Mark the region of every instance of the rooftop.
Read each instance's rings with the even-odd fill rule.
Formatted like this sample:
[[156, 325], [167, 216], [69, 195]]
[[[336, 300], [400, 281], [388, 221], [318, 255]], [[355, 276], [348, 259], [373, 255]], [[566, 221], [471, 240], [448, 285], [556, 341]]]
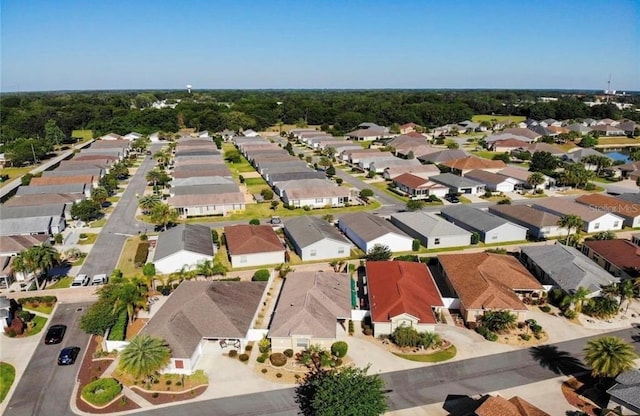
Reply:
[[311, 216], [302, 216], [289, 219], [284, 222], [285, 229], [287, 233], [295, 242], [300, 247], [306, 247], [312, 244], [325, 239], [329, 239], [334, 240], [348, 244], [351, 244], [336, 227], [323, 219]]
[[406, 234], [386, 220], [378, 216], [362, 212], [350, 213], [344, 215], [339, 219], [341, 226], [345, 226], [352, 230], [365, 241], [370, 241], [388, 234], [391, 233], [397, 234], [409, 238]]
[[185, 224], [180, 224], [159, 234], [154, 255], [154, 261], [157, 261], [177, 252], [183, 250], [210, 256], [213, 257], [214, 251], [211, 229], [205, 225]]
[[228, 251], [230, 255], [238, 255], [280, 251], [284, 251], [284, 246], [271, 226], [267, 225], [233, 225], [224, 227], [224, 233]]

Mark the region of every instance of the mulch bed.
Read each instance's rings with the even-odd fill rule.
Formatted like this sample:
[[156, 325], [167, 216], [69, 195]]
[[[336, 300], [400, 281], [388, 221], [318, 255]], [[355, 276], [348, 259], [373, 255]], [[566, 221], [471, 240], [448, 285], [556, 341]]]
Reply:
[[98, 341], [95, 336], [92, 336], [89, 345], [82, 361], [78, 375], [79, 386], [76, 398], [76, 404], [79, 410], [89, 413], [102, 414], [106, 414], [137, 409], [141, 408], [136, 403], [130, 400], [123, 404], [120, 400], [102, 409], [97, 409], [84, 402], [81, 398], [81, 392], [83, 387], [95, 379], [101, 376], [112, 362], [114, 358], [106, 358], [94, 360], [93, 355], [98, 346]]
[[160, 404], [170, 403], [179, 401], [190, 400], [202, 394], [207, 390], [208, 386], [202, 386], [195, 389], [190, 392], [180, 393], [175, 392], [167, 393], [159, 393], [157, 397], [153, 397], [153, 393], [149, 393], [144, 391], [136, 386], [129, 387], [137, 394], [144, 398], [151, 403], [155, 405]]
[[563, 383], [561, 389], [564, 396], [568, 403], [574, 407], [592, 416], [597, 416], [601, 414], [601, 409], [598, 404], [606, 405], [607, 395], [602, 393], [595, 387], [598, 380], [596, 380], [588, 374], [571, 378]]

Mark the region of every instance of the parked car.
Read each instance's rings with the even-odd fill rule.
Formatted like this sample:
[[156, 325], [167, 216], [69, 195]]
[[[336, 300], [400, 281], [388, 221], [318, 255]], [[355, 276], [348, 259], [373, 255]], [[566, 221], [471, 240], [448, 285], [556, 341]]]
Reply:
[[74, 346], [72, 347], [67, 347], [62, 349], [59, 354], [58, 359], [58, 365], [70, 365], [74, 364], [76, 360], [79, 353], [80, 349], [79, 347]]
[[91, 285], [97, 285], [106, 284], [108, 281], [108, 276], [105, 274], [100, 274], [93, 276], [93, 277], [91, 281]]
[[71, 284], [71, 287], [78, 287], [87, 286], [89, 283], [89, 277], [85, 274], [78, 274], [74, 279]]
[[57, 344], [61, 342], [67, 329], [66, 325], [52, 325], [48, 330], [46, 334], [44, 344]]
[[451, 203], [459, 203], [460, 201], [457, 195], [453, 194], [447, 194], [445, 197], [445, 199]]

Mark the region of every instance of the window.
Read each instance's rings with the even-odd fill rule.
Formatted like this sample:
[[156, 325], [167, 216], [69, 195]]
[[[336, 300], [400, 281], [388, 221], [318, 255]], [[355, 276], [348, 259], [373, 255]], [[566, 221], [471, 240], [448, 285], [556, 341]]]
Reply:
[[316, 198], [315, 201], [317, 203], [323, 203], [324, 201], [324, 199], [322, 198]]
[[297, 338], [296, 341], [296, 347], [301, 348], [308, 348], [309, 346], [309, 340], [306, 338]]
[[344, 247], [339, 247], [338, 250], [338, 254], [344, 254], [345, 250]]
[[613, 227], [617, 227], [615, 228], [619, 227], [619, 221], [614, 221]]
[[435, 238], [434, 241], [434, 245], [439, 245], [440, 243], [440, 238]]
[[497, 240], [498, 236], [496, 235], [495, 235], [490, 238], [493, 240]]
[[314, 249], [312, 250], [310, 250], [310, 256], [316, 256], [317, 254], [316, 250]]
[[247, 257], [245, 256], [240, 256], [240, 263], [247, 263]]
[[598, 230], [600, 225], [599, 223], [595, 223], [594, 225], [594, 229], [597, 230]]
[[174, 363], [176, 369], [182, 369], [184, 368], [184, 364], [183, 360], [175, 360]]

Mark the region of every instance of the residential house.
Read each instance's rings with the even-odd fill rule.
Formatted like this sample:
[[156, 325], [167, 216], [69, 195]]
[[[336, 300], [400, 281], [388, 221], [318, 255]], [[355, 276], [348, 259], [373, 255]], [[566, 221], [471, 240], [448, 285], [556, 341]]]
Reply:
[[407, 234], [415, 239], [420, 240], [421, 244], [428, 249], [462, 247], [470, 245], [472, 233], [459, 227], [432, 213], [422, 211], [391, 214], [390, 219], [391, 223]]
[[185, 218], [197, 216], [214, 216], [219, 215], [224, 216], [233, 212], [241, 211], [245, 209], [245, 201], [244, 194], [240, 192], [228, 192], [230, 193], [208, 194], [187, 194], [174, 196], [167, 199], [168, 205], [175, 209], [181, 217]]
[[[15, 274], [12, 265], [14, 257], [10, 256], [0, 256], [0, 289], [8, 289], [15, 280]], [[2, 311], [7, 308], [5, 303], [6, 299], [5, 297], [0, 297], [0, 320], [7, 317], [6, 313], [3, 317]], [[2, 250], [4, 251], [4, 247]]]
[[372, 324], [375, 336], [388, 335], [392, 334], [397, 327], [411, 327], [420, 332], [435, 332], [437, 321], [436, 317], [444, 306], [442, 298], [430, 272], [426, 265], [420, 262], [388, 261], [366, 261], [366, 285]]
[[171, 175], [174, 179], [174, 181], [177, 179], [182, 179], [196, 177], [218, 177], [231, 178], [231, 174], [226, 166], [217, 167], [213, 165], [208, 169], [192, 169], [193, 166], [186, 166], [177, 168], [173, 171]]
[[349, 188], [336, 186], [327, 181], [327, 185], [322, 187], [306, 188], [302, 188], [284, 189], [282, 199], [283, 203], [295, 207], [303, 207], [307, 206], [312, 208], [339, 207], [343, 206], [350, 201], [350, 192]]
[[521, 246], [521, 262], [545, 285], [549, 285], [560, 289], [569, 294], [573, 294], [581, 287], [587, 289], [590, 293], [589, 297], [599, 296], [602, 287], [617, 282], [618, 278], [614, 277], [573, 247], [559, 244], [539, 246]]
[[572, 131], [576, 132], [583, 136], [588, 134], [592, 131], [592, 127], [586, 125], [582, 123], [573, 123], [568, 125], [567, 124], [567, 128]]
[[388, 180], [392, 180], [396, 177], [405, 173], [409, 173], [415, 176], [426, 178], [440, 174], [440, 170], [434, 165], [433, 164], [429, 165], [406, 165], [394, 166], [385, 168], [383, 173], [383, 177]]
[[520, 141], [520, 146], [525, 146], [525, 145], [534, 143], [537, 139], [531, 137], [519, 134], [501, 132], [492, 134], [484, 138], [485, 146], [488, 149], [493, 149], [496, 142], [501, 142], [505, 140], [515, 140]]
[[87, 186], [92, 188], [97, 185], [99, 179], [98, 177], [83, 175], [77, 176], [51, 177], [35, 177], [31, 179], [29, 186], [48, 186], [59, 185], [80, 184], [84, 184]]
[[268, 183], [275, 188], [278, 188], [278, 184], [294, 181], [298, 181], [314, 179], [319, 180], [326, 180], [326, 175], [324, 172], [320, 172], [309, 169], [307, 171], [297, 172], [290, 172], [270, 174]]
[[[497, 174], [510, 178], [516, 181], [520, 185], [527, 188], [529, 187], [528, 182], [529, 177], [534, 173], [529, 171], [528, 170], [513, 166], [507, 166], [507, 167], [498, 171]], [[542, 174], [544, 181], [541, 185], [537, 185], [536, 188], [545, 188], [547, 189], [555, 185], [555, 181], [550, 177], [546, 175]]]
[[388, 221], [378, 216], [363, 212], [345, 214], [339, 220], [339, 227], [341, 231], [363, 251], [367, 252], [377, 245], [387, 246], [393, 252], [411, 251], [413, 241], [414, 240]]
[[420, 162], [416, 159], [401, 159], [392, 155], [387, 157], [383, 157], [364, 159], [360, 161], [359, 166], [363, 169], [371, 171], [377, 173], [383, 173], [387, 168], [395, 166], [422, 166]]
[[572, 215], [577, 215], [583, 220], [584, 224], [583, 230], [587, 233], [593, 233], [607, 231], [614, 231], [622, 229], [624, 220], [621, 216], [597, 209], [590, 208], [589, 206], [573, 201], [557, 197], [551, 197], [536, 201], [533, 206], [536, 209], [552, 213], [559, 216]]
[[618, 127], [610, 125], [597, 125], [592, 128], [592, 133], [597, 132], [601, 136], [625, 136], [626, 132], [622, 129]]
[[211, 185], [235, 185], [235, 183], [230, 177], [216, 176], [192, 176], [194, 177], [175, 178], [170, 182], [171, 188], [189, 187]]
[[282, 287], [268, 333], [273, 351], [280, 352], [289, 349], [300, 351], [308, 348], [313, 345], [318, 345], [328, 350], [339, 334], [346, 335], [346, 321], [351, 318], [351, 280], [348, 274], [322, 271], [313, 271], [309, 272], [294, 272], [289, 274]]
[[49, 171], [42, 172], [42, 177], [50, 177], [67, 176], [84, 175], [88, 175], [100, 178], [106, 173], [106, 170], [97, 166], [93, 167], [89, 166], [85, 169], [79, 170], [59, 170], [57, 169]]
[[441, 210], [441, 214], [445, 219], [466, 230], [477, 233], [481, 241], [488, 244], [518, 241], [526, 240], [527, 228], [517, 224], [510, 222], [503, 218], [483, 210], [466, 205], [457, 205], [445, 207]]
[[484, 170], [494, 173], [508, 166], [501, 160], [491, 160], [474, 156], [468, 156], [464, 158], [442, 162], [441, 165], [448, 167], [455, 173], [459, 173], [463, 175], [473, 170]]
[[528, 151], [532, 154], [536, 153], [541, 151], [551, 153], [553, 156], [560, 157], [565, 153], [563, 149], [557, 146], [550, 144], [542, 142], [537, 142], [524, 145], [521, 150]]
[[487, 148], [492, 151], [502, 153], [509, 153], [522, 148], [527, 144], [519, 139], [515, 137], [511, 137], [507, 136], [498, 140], [487, 142]]
[[[285, 181], [278, 182], [274, 187], [274, 191], [278, 196], [283, 197], [285, 190], [302, 189], [312, 189], [316, 187], [324, 188], [328, 186], [335, 187], [335, 184], [327, 179], [326, 175], [324, 175], [320, 178], [304, 179], [292, 180], [288, 179]], [[294, 174], [302, 174], [302, 172], [297, 172]], [[315, 173], [317, 172], [310, 171], [309, 172]]]
[[606, 391], [609, 396], [609, 408], [612, 402], [623, 407], [624, 414], [640, 414], [640, 370], [636, 369], [633, 369], [617, 375], [615, 379], [615, 384]]
[[449, 193], [449, 188], [446, 186], [436, 182], [433, 182], [427, 178], [420, 177], [409, 173], [405, 173], [394, 178], [393, 183], [397, 191], [408, 196], [412, 199], [429, 199], [431, 196], [442, 197]]
[[63, 216], [54, 216], [49, 215], [45, 216], [16, 218], [0, 218], [0, 236], [36, 235], [41, 234], [49, 236], [60, 233], [65, 229], [66, 223]]
[[449, 149], [418, 156], [417, 155], [417, 159], [423, 163], [428, 164], [442, 164], [447, 161], [458, 160], [467, 157], [468, 153], [463, 150], [459, 149]]
[[368, 128], [363, 128], [350, 132], [345, 135], [348, 140], [361, 141], [370, 141], [379, 140], [384, 138], [389, 137], [389, 133], [388, 129]]
[[[56, 204], [21, 206], [8, 206], [4, 205], [0, 206], [0, 220], [4, 226], [4, 221], [8, 221], [13, 219], [26, 220], [40, 218], [44, 225], [42, 218], [50, 218], [49, 227], [53, 233], [61, 233], [66, 227], [66, 219], [70, 217], [70, 208], [71, 204], [58, 203]], [[13, 235], [38, 234], [31, 232], [23, 232], [12, 234], [4, 232], [6, 230], [1, 230], [2, 235]], [[32, 229], [27, 224], [25, 230]]]
[[267, 265], [280, 264], [285, 262], [285, 247], [271, 226], [267, 225], [236, 225], [224, 227], [224, 232], [227, 250], [231, 263], [232, 267], [250, 267]]
[[[603, 156], [608, 157], [607, 155], [596, 150], [589, 148], [575, 148], [570, 150], [562, 156], [562, 160], [567, 163], [577, 163], [582, 162], [582, 159], [588, 156], [594, 155], [595, 156]], [[591, 167], [592, 170], [595, 170], [595, 167]], [[586, 167], [589, 168], [588, 164]]]
[[550, 118], [543, 120], [538, 123], [544, 127], [562, 127], [562, 122], [554, 119], [553, 118]]
[[623, 224], [628, 227], [635, 228], [640, 227], [640, 203], [635, 203], [603, 194], [589, 194], [577, 197], [576, 202], [586, 205], [593, 210], [612, 213], [623, 218]]
[[35, 246], [41, 245], [49, 240], [49, 235], [40, 234], [38, 235], [6, 235], [0, 236], [0, 256], [14, 256], [23, 251]]
[[468, 178], [450, 173], [443, 173], [443, 174], [432, 176], [429, 179], [434, 182], [441, 184], [448, 187], [451, 194], [468, 194], [472, 195], [483, 194], [485, 191], [485, 184]]
[[584, 241], [582, 248], [583, 253], [607, 271], [617, 277], [624, 279], [640, 277], [640, 247], [631, 241], [622, 239], [615, 239], [611, 240], [598, 240]]
[[117, 140], [125, 140], [124, 137], [112, 132], [98, 138], [97, 140], [110, 140], [108, 141]]
[[20, 186], [16, 192], [16, 196], [20, 196], [38, 194], [60, 193], [63, 194], [80, 194], [90, 198], [91, 194], [91, 187], [83, 183], [75, 183], [73, 184], [51, 185], [33, 186], [35, 185], [24, 186]]
[[623, 193], [616, 196], [617, 198], [632, 202], [638, 204], [640, 204], [640, 193]]
[[417, 131], [417, 129], [422, 129], [420, 128], [422, 127], [415, 123], [411, 122], [400, 125], [400, 134], [406, 134]]
[[529, 128], [507, 128], [502, 131], [503, 134], [510, 134], [518, 136], [523, 136], [527, 138], [532, 141], [535, 141], [544, 135], [534, 131]]
[[49, 193], [47, 194], [34, 194], [18, 196], [15, 196], [6, 201], [3, 205], [5, 207], [27, 207], [32, 206], [55, 205], [62, 204], [69, 206], [84, 199], [84, 194], [69, 194]]
[[349, 257], [352, 245], [339, 231], [334, 225], [318, 217], [308, 216], [302, 216], [289, 219], [284, 222], [284, 232], [296, 253], [304, 261], [333, 259]]
[[467, 172], [464, 176], [471, 179], [485, 184], [485, 189], [495, 192], [513, 192], [516, 188], [520, 188], [524, 185], [522, 182], [513, 178], [483, 170], [477, 169]]
[[194, 269], [197, 265], [206, 261], [212, 261], [217, 248], [213, 244], [211, 229], [205, 225], [187, 224], [181, 224], [160, 233], [157, 240], [153, 258], [153, 262], [158, 274], [169, 274], [181, 271], [185, 266], [188, 271]]
[[171, 357], [169, 363], [162, 372], [182, 374], [193, 374], [201, 357], [212, 354], [222, 355], [225, 349], [242, 351], [251, 339], [249, 335], [255, 323], [258, 310], [265, 298], [266, 282], [183, 281], [172, 293], [142, 329], [139, 334], [161, 338], [166, 341], [171, 351]]
[[640, 161], [632, 161], [621, 165], [617, 165], [606, 168], [604, 168], [608, 171], [614, 172], [613, 175], [615, 177], [621, 177], [624, 179], [638, 180], [637, 179], [640, 175]]
[[251, 129], [247, 129], [242, 132], [243, 136], [248, 137], [259, 137], [259, 133], [258, 133]]
[[550, 416], [550, 415], [517, 395], [507, 400], [506, 398], [499, 396], [489, 396], [482, 399], [479, 407], [470, 415], [477, 416]]
[[508, 205], [503, 205], [489, 206], [489, 212], [499, 216], [511, 222], [527, 228], [530, 236], [539, 239], [544, 239], [552, 237], [566, 237], [568, 230], [558, 225], [560, 217], [551, 213], [535, 209], [526, 205]]
[[523, 299], [536, 299], [541, 297], [544, 290], [540, 284], [514, 256], [483, 252], [481, 253], [471, 253], [438, 255], [438, 267], [449, 289], [459, 300], [459, 307], [461, 316], [469, 326], [473, 327], [480, 321], [486, 311], [508, 311], [516, 315], [518, 323], [527, 320], [528, 307], [523, 303]]
[[617, 127], [625, 132], [626, 135], [630, 136], [635, 135], [635, 129], [638, 128], [638, 124], [637, 124], [633, 121], [628, 120], [620, 123]]

